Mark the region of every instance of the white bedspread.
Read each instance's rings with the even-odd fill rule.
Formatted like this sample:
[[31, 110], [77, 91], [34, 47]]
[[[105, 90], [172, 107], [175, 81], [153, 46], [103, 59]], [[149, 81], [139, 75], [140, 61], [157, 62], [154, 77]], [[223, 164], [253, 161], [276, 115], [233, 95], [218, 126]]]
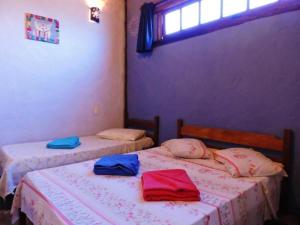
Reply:
[[0, 152], [0, 196], [4, 198], [4, 197], [13, 192], [20, 180], [26, 173], [31, 171], [65, 165], [98, 158], [103, 155], [107, 154], [124, 153], [141, 150], [152, 146], [153, 142], [151, 138], [146, 137], [136, 141], [122, 141], [102, 139], [96, 136], [89, 136], [85, 137], [81, 137], [80, 140], [82, 144], [77, 148], [70, 150], [47, 149], [46, 145], [48, 141], [44, 142], [28, 143], [3, 146]]
[[[278, 207], [279, 194], [281, 177], [239, 178], [232, 178], [227, 172], [213, 168], [215, 163], [206, 162], [206, 166], [201, 165], [201, 161], [195, 162], [189, 162], [168, 156], [161, 147], [148, 150], [137, 152], [141, 165], [139, 174], [135, 177], [105, 176], [97, 176], [92, 171], [95, 160], [49, 169], [28, 173], [18, 187], [13, 204], [12, 213], [15, 220], [18, 215], [18, 208], [22, 210], [35, 225], [42, 224], [51, 224], [60, 225], [64, 224], [91, 225], [109, 224], [120, 225], [217, 225], [225, 224], [230, 225], [260, 225], [271, 215], [270, 206], [276, 211]], [[169, 201], [159, 202], [147, 202], [143, 200], [140, 179], [142, 173], [146, 171], [172, 168], [185, 169], [200, 191], [201, 202], [173, 202]]]

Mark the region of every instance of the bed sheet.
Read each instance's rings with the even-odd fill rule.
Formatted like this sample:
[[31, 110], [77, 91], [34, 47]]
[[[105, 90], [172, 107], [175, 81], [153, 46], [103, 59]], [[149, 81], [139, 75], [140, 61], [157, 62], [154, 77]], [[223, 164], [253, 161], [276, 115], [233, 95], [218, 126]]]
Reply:
[[[145, 224], [166, 225], [219, 225], [224, 224], [229, 225], [234, 224], [253, 225], [261, 224], [272, 216], [271, 203], [275, 213], [278, 208], [278, 202], [281, 177], [233, 178], [226, 172], [209, 166], [172, 157], [162, 148], [155, 148], [137, 152], [141, 165], [139, 174], [134, 177], [106, 176], [97, 176], [92, 172], [95, 160], [49, 169], [28, 173], [18, 187], [13, 204], [12, 212], [14, 221], [17, 219], [19, 207], [34, 224], [81, 224], [103, 224], [128, 225], [136, 224], [141, 225]], [[147, 202], [143, 200], [141, 186], [140, 177], [143, 172], [160, 169], [184, 169], [200, 191], [201, 202], [174, 202], [170, 201], [158, 202]], [[267, 194], [270, 199], [268, 203]]]
[[28, 172], [36, 170], [55, 167], [84, 161], [98, 158], [103, 155], [109, 154], [124, 153], [141, 150], [153, 146], [153, 142], [151, 138], [145, 137], [136, 141], [126, 141], [102, 139], [96, 136], [80, 137], [81, 145], [73, 150], [49, 149], [45, 147], [48, 141], [42, 142], [18, 144], [3, 146], [0, 151], [0, 196], [3, 198], [14, 191], [21, 178]]

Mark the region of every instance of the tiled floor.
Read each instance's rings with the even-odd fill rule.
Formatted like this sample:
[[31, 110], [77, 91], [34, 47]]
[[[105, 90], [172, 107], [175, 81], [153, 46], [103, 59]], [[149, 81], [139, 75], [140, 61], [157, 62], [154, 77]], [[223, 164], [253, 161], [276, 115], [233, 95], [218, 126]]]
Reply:
[[9, 211], [7, 211], [1, 210], [0, 213], [0, 224], [3, 225], [10, 225], [11, 223], [9, 213]]
[[[0, 225], [12, 225], [11, 220], [11, 218], [8, 210], [0, 210]], [[34, 225], [28, 221], [27, 224], [28, 225]], [[17, 223], [14, 225], [18, 225], [18, 221]]]
[[300, 225], [300, 217], [290, 214], [283, 214], [278, 216], [280, 217], [279, 220], [283, 223], [281, 224], [288, 225]]

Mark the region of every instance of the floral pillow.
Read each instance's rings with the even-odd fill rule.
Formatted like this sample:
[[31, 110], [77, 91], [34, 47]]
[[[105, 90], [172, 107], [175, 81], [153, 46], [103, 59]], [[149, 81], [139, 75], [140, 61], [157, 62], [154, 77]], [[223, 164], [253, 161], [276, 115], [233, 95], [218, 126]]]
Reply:
[[210, 152], [202, 141], [195, 139], [187, 138], [183, 138], [181, 139], [175, 139], [169, 140], [163, 143], [162, 146], [166, 147], [174, 156], [184, 158], [194, 158], [192, 159], [198, 158], [202, 158], [207, 159], [212, 157], [212, 153]]
[[283, 164], [275, 162], [264, 156], [263, 154], [252, 149], [242, 148], [230, 148], [223, 150], [215, 151], [214, 154], [215, 160], [216, 160], [224, 164], [228, 172], [234, 177], [246, 177], [265, 176], [269, 176], [274, 175], [282, 172], [285, 176], [285, 172], [283, 169]]

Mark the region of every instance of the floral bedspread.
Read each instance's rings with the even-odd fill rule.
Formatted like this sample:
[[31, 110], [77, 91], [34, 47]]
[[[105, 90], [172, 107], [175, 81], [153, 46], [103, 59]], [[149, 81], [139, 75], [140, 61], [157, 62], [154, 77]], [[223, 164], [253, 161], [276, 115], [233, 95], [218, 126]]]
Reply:
[[[41, 224], [46, 225], [76, 224], [81, 225], [100, 225], [104, 224], [119, 225], [217, 225], [224, 224], [228, 225], [235, 224], [252, 225], [263, 224], [264, 220], [268, 218], [278, 209], [279, 193], [281, 177], [239, 178], [233, 178], [226, 172], [219, 169], [215, 169], [213, 163], [210, 167], [206, 161], [205, 167], [201, 162], [180, 160], [171, 156], [162, 148], [155, 148], [137, 152], [141, 165], [139, 173], [136, 177], [104, 176], [98, 176], [93, 173], [93, 167], [95, 160], [59, 167], [32, 172], [27, 174], [17, 188], [12, 210], [14, 221], [18, 216], [19, 207], [35, 225]], [[140, 179], [142, 173], [146, 171], [164, 169], [175, 169], [173, 168], [185, 169], [200, 191], [201, 202], [174, 202], [170, 201], [156, 202], [147, 202], [143, 200]]]
[[122, 141], [101, 139], [95, 136], [88, 136], [86, 137], [81, 137], [80, 140], [82, 144], [77, 148], [70, 150], [48, 149], [46, 147], [47, 142], [28, 143], [3, 146], [0, 151], [0, 196], [3, 198], [14, 191], [18, 183], [27, 172], [70, 164], [98, 158], [103, 155], [107, 154], [122, 153], [127, 153], [133, 151], [141, 150], [152, 146], [153, 142], [151, 138], [146, 137], [136, 141]]

